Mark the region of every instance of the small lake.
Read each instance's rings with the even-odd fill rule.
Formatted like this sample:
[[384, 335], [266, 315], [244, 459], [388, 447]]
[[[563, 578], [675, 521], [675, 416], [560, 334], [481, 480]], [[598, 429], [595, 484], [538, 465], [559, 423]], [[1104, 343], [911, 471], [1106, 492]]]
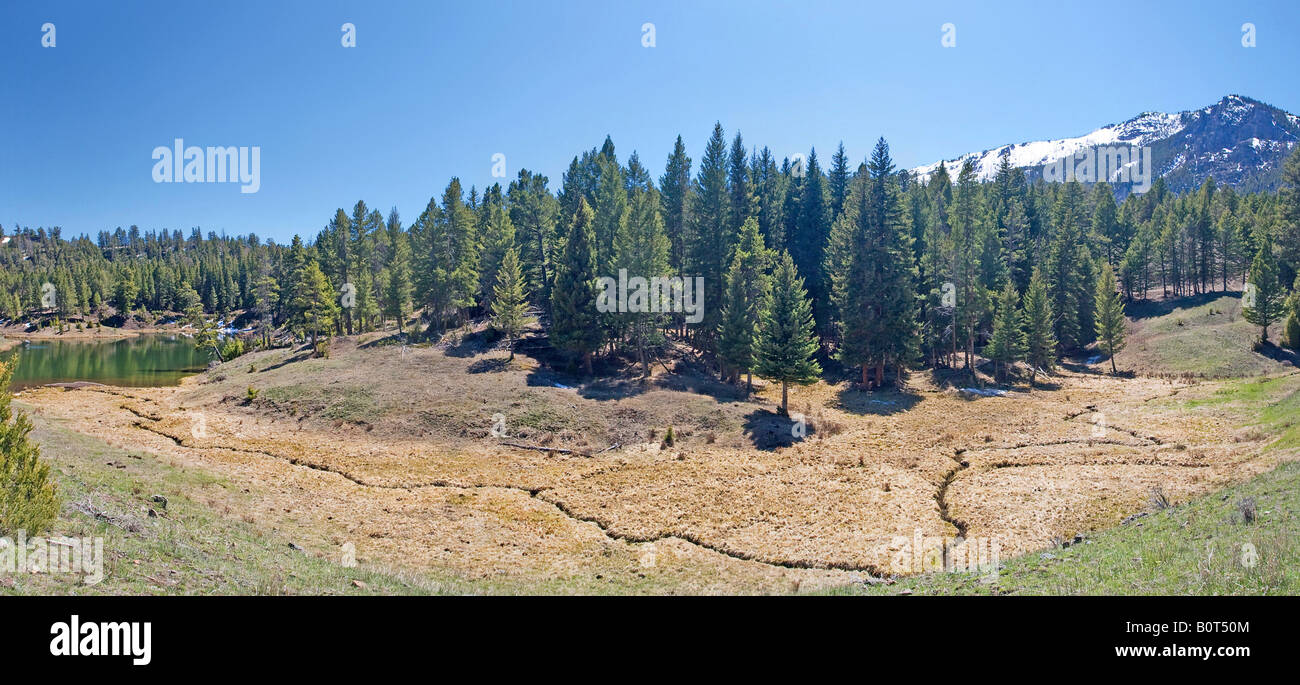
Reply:
[[209, 354], [195, 349], [193, 339], [178, 335], [146, 335], [129, 337], [110, 341], [33, 339], [30, 344], [22, 344], [0, 354], [0, 359], [10, 361], [16, 356], [19, 361], [13, 381], [14, 390], [58, 382], [89, 381], [110, 385], [143, 387], [177, 385], [182, 377], [200, 372], [207, 367]]

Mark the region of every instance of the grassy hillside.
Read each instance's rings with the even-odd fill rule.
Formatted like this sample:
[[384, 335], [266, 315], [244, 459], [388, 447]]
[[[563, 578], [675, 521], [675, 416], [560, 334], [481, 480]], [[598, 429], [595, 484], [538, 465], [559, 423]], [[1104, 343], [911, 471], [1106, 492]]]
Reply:
[[[1284, 372], [1293, 368], [1290, 354], [1280, 349], [1270, 350], [1272, 356], [1259, 353], [1253, 348], [1259, 337], [1259, 328], [1242, 319], [1240, 293], [1211, 293], [1206, 295], [1164, 301], [1131, 303], [1125, 308], [1130, 318], [1127, 347], [1116, 357], [1120, 370], [1131, 370], [1141, 375], [1216, 378], [1237, 378]], [[1274, 341], [1281, 328], [1275, 325], [1270, 332]]]

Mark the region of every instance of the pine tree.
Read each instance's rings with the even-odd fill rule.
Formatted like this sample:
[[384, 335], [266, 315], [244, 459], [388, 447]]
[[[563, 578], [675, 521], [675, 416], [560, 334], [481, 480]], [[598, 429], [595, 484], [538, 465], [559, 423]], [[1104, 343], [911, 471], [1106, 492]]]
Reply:
[[551, 336], [554, 346], [580, 359], [588, 376], [592, 373], [592, 356], [603, 339], [598, 325], [596, 269], [593, 246], [594, 236], [592, 225], [593, 214], [585, 199], [580, 199], [570, 225], [561, 260], [558, 265], [552, 296], [553, 322]]
[[755, 218], [749, 217], [741, 227], [741, 238], [727, 274], [719, 336], [719, 357], [733, 372], [733, 381], [743, 372], [750, 374], [746, 387], [752, 389], [752, 376], [759, 321], [762, 313], [763, 299], [768, 286], [766, 271], [769, 256]]
[[514, 360], [514, 344], [528, 323], [527, 310], [527, 299], [517, 251], [513, 246], [508, 248], [500, 264], [496, 275], [497, 281], [494, 288], [491, 307], [492, 315], [492, 325], [506, 337], [510, 353], [509, 361]]
[[1026, 336], [1026, 360], [1031, 369], [1030, 385], [1032, 389], [1037, 371], [1051, 372], [1055, 367], [1057, 341], [1054, 335], [1054, 316], [1043, 276], [1036, 268], [1032, 274], [1024, 300], [1024, 324]]
[[1019, 307], [1019, 296], [1013, 283], [1008, 280], [999, 298], [991, 337], [985, 353], [989, 358], [996, 362], [999, 380], [1003, 377], [1006, 368], [1024, 359], [1028, 351], [1028, 338], [1025, 331], [1025, 317]]
[[516, 244], [516, 231], [509, 214], [503, 206], [504, 201], [500, 185], [496, 184], [486, 190], [478, 211], [478, 226], [477, 230], [482, 237], [482, 249], [480, 257], [480, 277], [478, 301], [490, 310], [491, 301], [497, 279], [497, 273], [507, 250]]
[[692, 203], [690, 174], [691, 160], [686, 154], [684, 143], [679, 134], [669, 156], [664, 173], [660, 180], [660, 195], [663, 220], [670, 247], [669, 258], [670, 268], [676, 273], [684, 273], [688, 257], [687, 243], [691, 220], [689, 214], [689, 209]]
[[[670, 248], [660, 213], [660, 200], [638, 160], [634, 168], [639, 179], [630, 192], [628, 215], [617, 241], [617, 266], [620, 271], [625, 270], [631, 277], [648, 280], [670, 275], [669, 258]], [[660, 329], [666, 322], [666, 311], [670, 308], [663, 298], [655, 302], [656, 297], [664, 298], [665, 293], [650, 290], [646, 293], [634, 288], [628, 295], [628, 311], [620, 314], [617, 318], [636, 354], [643, 376], [650, 376], [649, 356], [651, 348], [658, 347], [663, 339]]]
[[849, 185], [851, 177], [848, 158], [842, 140], [832, 158], [832, 163], [828, 176], [828, 180], [830, 203], [830, 220], [832, 224], [843, 212], [845, 203], [848, 197]]
[[1253, 324], [1261, 327], [1261, 344], [1268, 344], [1268, 327], [1284, 315], [1284, 296], [1279, 279], [1277, 262], [1273, 252], [1272, 246], [1268, 240], [1263, 240], [1250, 267], [1246, 294], [1243, 298], [1243, 318]]
[[900, 194], [888, 145], [884, 139], [879, 138], [867, 167], [871, 176], [868, 223], [868, 237], [881, 259], [875, 266], [878, 287], [876, 292], [879, 333], [878, 339], [876, 385], [883, 385], [885, 365], [895, 365], [897, 378], [901, 380], [904, 367], [916, 357], [918, 349], [915, 283], [916, 271], [913, 265], [913, 250], [910, 233], [904, 221]]
[[559, 203], [547, 188], [548, 178], [523, 169], [519, 172], [517, 180], [511, 182], [508, 191], [508, 203], [511, 222], [515, 228], [520, 248], [521, 268], [525, 276], [527, 287], [535, 302], [544, 307], [549, 306], [549, 288], [554, 275], [552, 262], [558, 238], [556, 225], [559, 212]]
[[868, 239], [870, 208], [870, 194], [867, 186], [872, 182], [867, 174], [861, 174], [853, 179], [842, 213], [834, 225], [827, 250], [825, 270], [831, 275], [838, 339], [836, 358], [845, 365], [859, 367], [862, 385], [869, 384], [868, 371], [875, 361], [879, 346], [876, 337], [881, 334], [874, 288], [878, 286], [876, 269], [879, 250]]
[[1125, 347], [1125, 317], [1124, 308], [1113, 271], [1109, 264], [1104, 264], [1096, 282], [1095, 303], [1095, 323], [1098, 346], [1109, 355], [1113, 374], [1117, 372], [1114, 356]]
[[953, 286], [955, 298], [953, 317], [954, 346], [958, 340], [963, 340], [965, 367], [973, 381], [977, 378], [975, 371], [975, 341], [980, 336], [983, 324], [991, 308], [992, 298], [986, 283], [984, 266], [987, 244], [985, 234], [989, 229], [987, 215], [979, 210], [979, 184], [971, 161], [967, 160], [959, 174], [952, 215], [951, 250]]
[[432, 200], [417, 222], [414, 232], [419, 239], [421, 260], [419, 265], [420, 289], [430, 320], [428, 332], [444, 329], [448, 313], [459, 313], [475, 304], [478, 286], [479, 248], [473, 213], [464, 203], [459, 178], [453, 178], [443, 193], [441, 208]]
[[1076, 180], [1065, 184], [1056, 203], [1054, 233], [1045, 264], [1044, 272], [1056, 320], [1055, 336], [1063, 350], [1075, 349], [1085, 344], [1084, 329], [1081, 325], [1081, 304], [1086, 296], [1090, 304], [1086, 311], [1091, 312], [1091, 286], [1094, 282], [1086, 271], [1091, 269], [1091, 260], [1082, 240], [1081, 224], [1082, 202], [1082, 187]]
[[695, 343], [698, 350], [714, 351], [719, 320], [720, 308], [706, 304], [721, 302], [724, 276], [731, 250], [732, 242], [729, 229], [730, 221], [730, 199], [727, 184], [727, 149], [721, 124], [717, 123], [708, 142], [695, 184], [692, 209], [691, 258], [684, 276], [699, 276], [704, 278], [704, 317], [699, 325]]
[[385, 280], [385, 295], [384, 300], [387, 310], [385, 314], [393, 316], [396, 320], [399, 332], [403, 332], [405, 321], [410, 312], [409, 306], [412, 295], [411, 262], [412, 258], [409, 237], [402, 229], [397, 209], [393, 208], [390, 212], [387, 222], [389, 249], [388, 262], [384, 270]]
[[330, 283], [315, 260], [307, 259], [295, 275], [295, 283], [289, 307], [291, 323], [299, 330], [306, 333], [314, 350], [318, 348], [318, 341], [320, 334], [332, 328], [338, 316], [338, 309]]
[[813, 301], [813, 311], [818, 331], [824, 335], [829, 333], [830, 315], [829, 280], [824, 270], [823, 262], [830, 235], [829, 200], [825, 185], [825, 174], [821, 171], [815, 149], [810, 151], [797, 198], [798, 202], [793, 231], [786, 236], [789, 251]]
[[756, 355], [755, 373], [765, 379], [782, 382], [781, 413], [788, 415], [788, 384], [793, 383], [803, 385], [815, 383], [822, 369], [814, 358], [819, 345], [814, 334], [812, 307], [792, 259], [788, 253], [782, 253], [772, 277], [771, 287], [764, 302]]
[[[269, 346], [271, 332], [273, 328], [276, 310], [280, 292], [279, 284], [272, 272], [269, 260], [263, 260], [258, 269], [258, 274], [253, 287], [254, 299], [254, 310], [258, 316], [260, 323], [259, 327], [262, 337], [263, 346]], [[187, 302], [186, 307], [181, 307], [182, 311], [189, 306]], [[193, 294], [197, 300], [197, 293]]]
[[0, 362], [0, 535], [10, 536], [19, 531], [25, 531], [28, 536], [35, 537], [47, 529], [59, 513], [59, 502], [49, 466], [40, 459], [39, 446], [28, 437], [33, 425], [25, 414], [12, 410], [10, 386], [14, 370], [14, 362]]
[[752, 184], [753, 179], [749, 176], [749, 167], [741, 133], [737, 132], [730, 149], [728, 165], [729, 217], [728, 231], [733, 241], [740, 234], [744, 221], [754, 215], [754, 196]]

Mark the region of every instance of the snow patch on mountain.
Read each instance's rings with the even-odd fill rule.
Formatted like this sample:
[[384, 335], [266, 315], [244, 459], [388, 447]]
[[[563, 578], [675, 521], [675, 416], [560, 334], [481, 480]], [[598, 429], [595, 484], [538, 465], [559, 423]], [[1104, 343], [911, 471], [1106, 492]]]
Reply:
[[[1027, 142], [1007, 145], [977, 153], [971, 153], [955, 159], [942, 161], [955, 181], [957, 173], [968, 159], [973, 161], [979, 181], [991, 181], [995, 177], [1002, 153], [1008, 150], [1010, 165], [1017, 167], [1037, 167], [1065, 158], [1095, 146], [1121, 144], [1144, 146], [1177, 133], [1185, 127], [1183, 115], [1158, 112], [1146, 112], [1125, 122], [1102, 127], [1082, 136], [1055, 140]], [[937, 169], [941, 161], [911, 169], [921, 180], [927, 180]]]

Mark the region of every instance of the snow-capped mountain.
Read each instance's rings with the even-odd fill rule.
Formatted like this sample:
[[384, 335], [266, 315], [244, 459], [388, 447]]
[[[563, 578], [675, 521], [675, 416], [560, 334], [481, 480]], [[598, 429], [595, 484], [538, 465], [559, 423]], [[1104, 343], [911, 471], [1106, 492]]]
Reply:
[[[1205, 108], [1176, 113], [1145, 112], [1127, 121], [1102, 127], [1082, 136], [1062, 139], [1011, 144], [943, 161], [953, 181], [964, 162], [971, 159], [979, 180], [991, 180], [996, 173], [1002, 153], [1008, 154], [1011, 165], [1026, 169], [1031, 180], [1041, 177], [1044, 166], [1062, 159], [1072, 160], [1073, 155], [1100, 146], [1128, 145], [1151, 148], [1153, 167], [1172, 191], [1180, 192], [1197, 187], [1208, 177], [1213, 177], [1217, 183], [1231, 185], [1241, 190], [1271, 190], [1277, 187], [1282, 161], [1300, 140], [1300, 117], [1245, 96], [1230, 95]], [[911, 169], [919, 178], [926, 179], [937, 169], [939, 161]]]

